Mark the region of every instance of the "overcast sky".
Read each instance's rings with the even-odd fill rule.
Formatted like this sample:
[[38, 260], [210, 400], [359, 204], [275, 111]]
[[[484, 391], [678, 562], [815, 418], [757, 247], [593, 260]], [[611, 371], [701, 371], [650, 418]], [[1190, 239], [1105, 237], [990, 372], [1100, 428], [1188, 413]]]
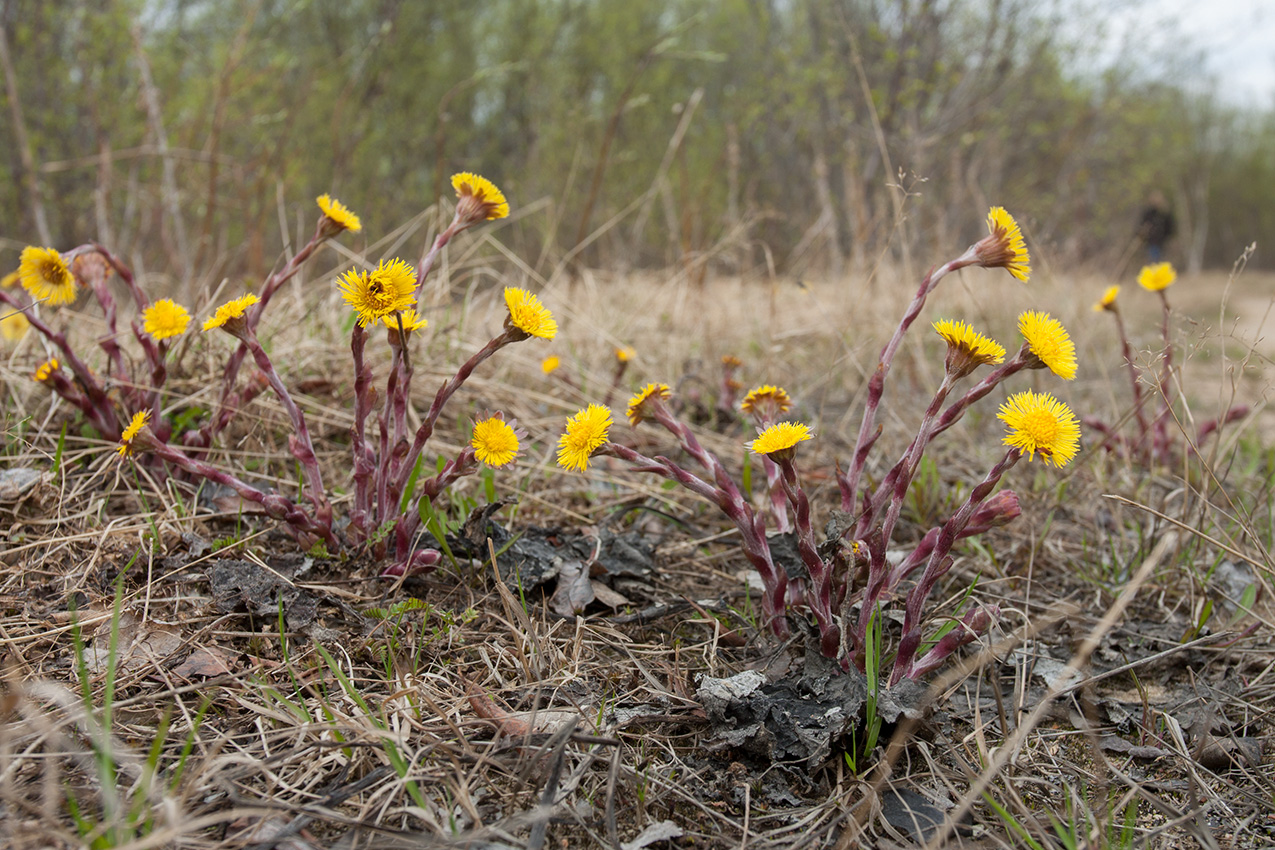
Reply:
[[1116, 13], [1116, 21], [1134, 22], [1138, 32], [1153, 32], [1160, 46], [1169, 48], [1179, 37], [1185, 47], [1204, 51], [1206, 71], [1220, 79], [1222, 93], [1237, 102], [1269, 107], [1275, 104], [1275, 0], [1142, 0]]

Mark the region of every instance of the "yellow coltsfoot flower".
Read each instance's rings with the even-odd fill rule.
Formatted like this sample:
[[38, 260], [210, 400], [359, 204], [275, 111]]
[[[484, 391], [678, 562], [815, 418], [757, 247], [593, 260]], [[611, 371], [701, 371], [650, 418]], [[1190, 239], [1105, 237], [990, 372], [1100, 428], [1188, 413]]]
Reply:
[[629, 400], [627, 408], [627, 417], [631, 425], [635, 427], [647, 418], [651, 412], [649, 408], [668, 399], [671, 394], [670, 387], [666, 384], [649, 383]]
[[793, 402], [791, 396], [782, 388], [772, 385], [764, 385], [755, 388], [748, 393], [740, 404], [741, 410], [750, 415], [758, 422], [772, 422], [792, 407]]
[[504, 291], [504, 296], [509, 313], [506, 322], [506, 327], [516, 329], [528, 337], [535, 337], [552, 340], [557, 332], [558, 326], [551, 313], [539, 300], [536, 296], [525, 290], [508, 286]]
[[492, 417], [476, 423], [472, 433], [471, 443], [477, 460], [491, 467], [503, 466], [514, 460], [519, 449], [519, 438], [513, 427], [498, 417]]
[[1120, 290], [1120, 285], [1114, 285], [1107, 288], [1104, 292], [1099, 301], [1094, 304], [1092, 308], [1094, 312], [1109, 311], [1117, 311], [1116, 301]]
[[614, 355], [618, 363], [627, 363], [633, 360], [636, 356], [636, 350], [630, 347], [616, 347], [614, 351]]
[[55, 249], [29, 246], [23, 250], [20, 258], [19, 277], [22, 286], [36, 299], [44, 301], [51, 305], [69, 304], [75, 300], [77, 295], [77, 283], [67, 263]]
[[542, 360], [541, 366], [543, 374], [548, 375], [559, 369], [561, 363], [560, 358], [555, 355], [550, 355]]
[[34, 372], [32, 377], [34, 381], [42, 383], [48, 381], [57, 372], [60, 367], [59, 361], [54, 357], [40, 364]]
[[357, 313], [359, 326], [365, 327], [397, 312], [405, 311], [412, 307], [415, 298], [416, 282], [415, 271], [405, 261], [396, 258], [388, 261], [381, 260], [375, 269], [368, 271], [351, 270], [344, 274], [339, 284], [344, 299]]
[[458, 198], [457, 213], [460, 220], [469, 224], [475, 224], [483, 221], [505, 218], [509, 213], [509, 206], [503, 193], [490, 181], [476, 174], [463, 172], [452, 175], [451, 181]]
[[398, 331], [401, 319], [402, 329], [407, 333], [427, 326], [429, 322], [426, 318], [419, 316], [414, 308], [407, 308], [398, 313], [390, 314], [380, 318], [385, 327], [393, 331]]
[[1003, 440], [1004, 444], [1018, 449], [1033, 459], [1037, 453], [1057, 467], [1062, 467], [1078, 453], [1080, 433], [1079, 423], [1067, 405], [1048, 394], [1028, 390], [1010, 396], [997, 415], [1011, 430]]
[[997, 267], [1004, 268], [1021, 281], [1028, 281], [1031, 272], [1029, 256], [1020, 227], [1011, 215], [1000, 206], [990, 208], [987, 221], [989, 235], [975, 245], [974, 250], [980, 265], [991, 268]]
[[[6, 341], [17, 341], [23, 338], [31, 326], [29, 320], [24, 312], [19, 310], [15, 310], [4, 315], [0, 320], [0, 333]], [[8, 305], [0, 305], [0, 309], [6, 309]]]
[[162, 299], [150, 305], [143, 313], [143, 330], [157, 341], [181, 335], [188, 327], [191, 317], [187, 310], [170, 299]]
[[1029, 364], [1029, 368], [1046, 368], [1065, 380], [1073, 380], [1077, 372], [1077, 363], [1074, 343], [1061, 323], [1050, 317], [1047, 313], [1036, 311], [1028, 311], [1019, 316], [1019, 329], [1026, 340], [1030, 350], [1038, 362]]
[[321, 226], [327, 235], [334, 235], [346, 230], [355, 233], [361, 231], [361, 222], [358, 216], [337, 200], [324, 193], [315, 200], [324, 215], [325, 219]]
[[966, 376], [972, 372], [979, 366], [999, 363], [1004, 360], [1005, 348], [995, 341], [975, 331], [967, 324], [958, 320], [941, 319], [933, 323], [933, 329], [949, 344], [946, 360], [946, 370], [954, 379]]
[[146, 425], [150, 416], [149, 411], [140, 411], [134, 414], [129, 424], [122, 433], [120, 444], [116, 450], [120, 458], [128, 457], [133, 454], [133, 443], [139, 433]]
[[261, 300], [254, 294], [247, 294], [219, 306], [213, 315], [203, 323], [202, 330], [206, 331], [217, 328], [223, 328], [235, 335], [243, 330], [237, 326], [243, 324], [243, 318], [248, 309]]
[[564, 469], [586, 471], [592, 453], [609, 441], [609, 429], [613, 423], [611, 411], [604, 405], [591, 404], [567, 420], [566, 427], [558, 442], [558, 452], [557, 463]]
[[1138, 276], [1137, 281], [1144, 289], [1155, 292], [1162, 291], [1175, 282], [1177, 275], [1172, 265], [1168, 261], [1144, 266]]
[[757, 438], [747, 445], [753, 453], [770, 456], [773, 460], [791, 459], [795, 453], [795, 448], [798, 443], [814, 438], [806, 424], [791, 422], [782, 422], [771, 426], [762, 431]]

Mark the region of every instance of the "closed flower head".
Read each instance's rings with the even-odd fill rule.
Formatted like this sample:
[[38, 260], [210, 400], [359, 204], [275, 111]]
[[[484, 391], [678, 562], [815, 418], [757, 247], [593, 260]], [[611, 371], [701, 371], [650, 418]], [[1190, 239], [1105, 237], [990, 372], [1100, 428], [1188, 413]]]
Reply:
[[149, 411], [140, 411], [134, 414], [130, 422], [121, 435], [121, 442], [117, 449], [118, 455], [122, 458], [130, 456], [134, 453], [134, 442], [138, 435], [148, 422], [149, 416]]
[[591, 404], [567, 420], [566, 427], [558, 442], [558, 453], [557, 462], [563, 469], [586, 471], [593, 452], [608, 442], [612, 418], [611, 410], [601, 405]]
[[507, 328], [515, 329], [525, 334], [524, 339], [532, 336], [547, 339], [553, 339], [557, 332], [558, 326], [550, 311], [544, 307], [536, 296], [522, 289], [507, 286], [503, 292], [509, 313], [505, 323]]
[[356, 233], [361, 230], [361, 223], [359, 217], [346, 207], [338, 200], [332, 198], [327, 194], [322, 194], [316, 200], [325, 217], [320, 226], [324, 235], [331, 236], [346, 230]]
[[1168, 261], [1144, 266], [1138, 275], [1137, 282], [1146, 290], [1155, 292], [1164, 290], [1176, 281], [1176, 273], [1172, 265]]
[[947, 343], [946, 371], [954, 378], [964, 377], [981, 365], [988, 365], [1002, 362], [1005, 354], [1005, 349], [995, 341], [975, 331], [962, 321], [943, 319], [933, 323], [934, 329]]
[[1104, 292], [1099, 301], [1094, 304], [1092, 308], [1094, 312], [1100, 312], [1105, 310], [1114, 312], [1118, 310], [1116, 303], [1120, 288], [1120, 285], [1114, 285], [1107, 288]]
[[344, 299], [357, 313], [359, 326], [365, 327], [395, 313], [410, 309], [415, 301], [416, 277], [413, 268], [403, 260], [396, 258], [388, 261], [381, 260], [375, 269], [368, 271], [352, 270], [345, 273], [339, 283]]
[[10, 288], [17, 285], [20, 281], [21, 274], [17, 269], [0, 277], [0, 288]]
[[507, 217], [509, 213], [509, 206], [503, 193], [490, 181], [478, 175], [466, 172], [452, 175], [451, 181], [458, 198], [457, 212], [459, 219], [467, 224], [473, 224]]
[[998, 415], [1011, 431], [1003, 440], [1004, 444], [1018, 449], [1034, 460], [1036, 452], [1057, 467], [1062, 467], [1076, 455], [1079, 447], [1080, 429], [1079, 424], [1069, 407], [1048, 394], [1028, 390], [1010, 396], [1000, 409]]
[[1061, 323], [1042, 312], [1028, 311], [1019, 316], [1019, 328], [1036, 362], [1029, 363], [1029, 368], [1046, 368], [1065, 380], [1074, 380], [1077, 370], [1075, 346]]
[[40, 364], [32, 375], [34, 381], [42, 383], [48, 381], [57, 372], [60, 367], [59, 361], [54, 357]]
[[630, 423], [635, 427], [651, 415], [654, 406], [662, 403], [670, 397], [670, 387], [666, 384], [649, 383], [628, 401], [627, 416]]
[[216, 328], [222, 328], [233, 335], [240, 336], [245, 330], [244, 316], [247, 310], [259, 301], [258, 295], [247, 294], [224, 304], [217, 308], [213, 316], [206, 320], [201, 329], [206, 331]]
[[548, 376], [559, 368], [561, 364], [560, 358], [555, 355], [550, 355], [542, 360], [541, 368], [543, 373]]
[[519, 449], [519, 440], [515, 429], [498, 417], [492, 417], [476, 423], [472, 434], [471, 443], [477, 460], [491, 467], [503, 466], [514, 460]]
[[812, 439], [813, 435], [806, 424], [790, 422], [782, 422], [771, 426], [760, 432], [757, 438], [747, 445], [753, 453], [769, 456], [776, 460], [791, 459], [795, 452], [796, 445], [800, 442]]
[[143, 313], [143, 330], [157, 341], [181, 335], [187, 328], [192, 318], [187, 310], [170, 299], [162, 299], [151, 304]]
[[629, 362], [636, 357], [636, 351], [630, 347], [616, 347], [614, 353], [616, 360], [621, 364]]
[[1020, 228], [1012, 216], [1001, 207], [992, 207], [987, 220], [989, 235], [975, 245], [975, 254], [980, 265], [991, 268], [1004, 268], [1021, 281], [1028, 281], [1030, 274], [1030, 258]]
[[29, 246], [22, 251], [20, 259], [19, 276], [21, 284], [35, 299], [44, 301], [51, 305], [69, 304], [75, 300], [77, 295], [77, 283], [67, 263], [55, 249]]

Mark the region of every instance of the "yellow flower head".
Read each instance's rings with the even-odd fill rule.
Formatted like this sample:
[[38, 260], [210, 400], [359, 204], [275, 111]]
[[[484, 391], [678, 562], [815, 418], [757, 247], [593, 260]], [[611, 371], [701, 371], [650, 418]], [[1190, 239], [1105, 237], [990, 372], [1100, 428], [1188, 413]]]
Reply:
[[758, 421], [770, 422], [789, 410], [792, 406], [792, 400], [788, 393], [780, 387], [771, 385], [763, 385], [752, 390], [746, 395], [740, 406], [743, 412], [750, 414]]
[[133, 454], [133, 442], [141, 430], [146, 425], [149, 418], [149, 411], [140, 411], [132, 416], [130, 423], [122, 433], [120, 445], [117, 449], [118, 455], [123, 458]]
[[1144, 266], [1138, 276], [1137, 281], [1144, 289], [1155, 292], [1163, 290], [1174, 283], [1176, 279], [1176, 272], [1171, 264], [1166, 262]]
[[1048, 394], [1028, 390], [1010, 396], [997, 415], [1011, 430], [1002, 443], [1019, 449], [1033, 459], [1037, 452], [1057, 467], [1062, 467], [1076, 455], [1079, 447], [1080, 429], [1079, 424], [1069, 407]]
[[254, 294], [247, 294], [224, 304], [218, 307], [213, 316], [206, 320], [201, 327], [204, 332], [215, 328], [226, 327], [228, 322], [232, 324], [237, 320], [241, 319], [249, 308], [258, 302], [259, 298]]
[[1030, 258], [1020, 228], [1012, 216], [1001, 207], [991, 207], [987, 220], [989, 235], [975, 245], [975, 252], [980, 265], [991, 268], [1004, 268], [1021, 281], [1028, 281], [1030, 274]]
[[800, 423], [782, 422], [771, 426], [762, 431], [755, 440], [748, 444], [748, 448], [755, 453], [769, 456], [774, 455], [776, 459], [791, 458], [795, 452], [796, 445], [800, 442], [812, 439], [813, 435], [807, 425]]
[[522, 289], [507, 286], [503, 292], [509, 313], [505, 326], [515, 328], [527, 335], [547, 339], [553, 339], [557, 332], [558, 326], [550, 311], [544, 307], [536, 296]]
[[21, 252], [19, 274], [21, 284], [35, 299], [45, 301], [51, 305], [69, 304], [75, 300], [77, 295], [77, 283], [67, 263], [55, 249], [29, 246]]
[[339, 284], [345, 301], [357, 312], [359, 326], [365, 327], [395, 313], [410, 309], [414, 302], [416, 287], [415, 271], [404, 261], [398, 258], [387, 261], [383, 260], [371, 271], [361, 271], [352, 270], [345, 273]]
[[933, 328], [948, 343], [948, 350], [946, 364], [947, 371], [955, 377], [962, 377], [970, 373], [979, 366], [1003, 362], [1005, 349], [995, 341], [975, 331], [967, 324], [958, 320], [941, 319], [933, 323]]
[[458, 198], [457, 211], [460, 219], [471, 224], [508, 217], [509, 206], [503, 193], [490, 181], [478, 175], [462, 171], [452, 176], [451, 181]]
[[43, 383], [47, 381], [57, 372], [60, 367], [59, 361], [55, 358], [51, 358], [38, 366], [33, 375], [33, 380]]
[[338, 200], [332, 198], [326, 193], [316, 199], [318, 205], [333, 230], [333, 235], [345, 230], [356, 233], [361, 230], [361, 223], [359, 217], [346, 207]]
[[0, 278], [0, 288], [10, 288], [18, 284], [20, 280], [20, 270], [14, 270]]
[[611, 410], [601, 405], [591, 404], [567, 420], [566, 427], [558, 442], [558, 465], [567, 470], [577, 469], [581, 471], [587, 470], [588, 462], [594, 451], [608, 442], [612, 418]]
[[[25, 313], [21, 311], [12, 311], [0, 318], [0, 333], [7, 341], [16, 341], [22, 339], [30, 328], [30, 323]], [[8, 305], [3, 305], [0, 309], [4, 309]]]
[[620, 363], [627, 363], [636, 357], [636, 350], [630, 347], [617, 347], [614, 351], [615, 358]]
[[1047, 368], [1060, 377], [1066, 380], [1074, 380], [1077, 370], [1075, 346], [1062, 324], [1044, 312], [1028, 311], [1019, 316], [1019, 329], [1026, 340], [1031, 352], [1040, 363], [1030, 364], [1032, 368]]
[[555, 355], [551, 355], [543, 359], [541, 366], [543, 373], [546, 375], [550, 374], [558, 369], [561, 364], [560, 358]]
[[1099, 301], [1094, 304], [1092, 308], [1094, 312], [1100, 312], [1106, 310], [1116, 311], [1116, 301], [1120, 289], [1120, 285], [1114, 285], [1107, 288], [1104, 292]]
[[419, 316], [414, 308], [407, 308], [396, 314], [391, 314], [381, 317], [381, 321], [388, 330], [397, 332], [401, 315], [402, 328], [406, 332], [410, 332], [427, 326], [428, 322], [424, 317]]
[[516, 432], [511, 426], [498, 417], [493, 417], [476, 423], [472, 433], [471, 445], [474, 449], [477, 460], [489, 466], [496, 467], [503, 466], [514, 460], [519, 449], [519, 440]]
[[157, 341], [180, 335], [184, 333], [189, 324], [191, 317], [187, 310], [170, 299], [163, 299], [153, 303], [143, 312], [143, 325], [144, 331]]
[[650, 413], [648, 406], [661, 403], [669, 398], [671, 394], [670, 387], [666, 384], [649, 383], [629, 400], [627, 408], [627, 417], [630, 423], [635, 427], [647, 418]]

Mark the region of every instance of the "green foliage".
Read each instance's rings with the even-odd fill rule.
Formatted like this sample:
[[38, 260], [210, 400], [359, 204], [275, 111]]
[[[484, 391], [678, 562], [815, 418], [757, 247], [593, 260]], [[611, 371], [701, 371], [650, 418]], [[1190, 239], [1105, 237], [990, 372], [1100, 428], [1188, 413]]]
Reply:
[[[1092, 249], [1123, 247], [1148, 188], [1163, 188], [1183, 215], [1183, 230], [1208, 227], [1207, 243], [1183, 232], [1182, 247], [1213, 262], [1228, 263], [1243, 245], [1275, 226], [1275, 212], [1265, 201], [1275, 183], [1274, 116], [1228, 111], [1214, 92], [1183, 72], [1181, 85], [1154, 81], [1157, 58], [1124, 56], [1095, 74], [1097, 44], [1062, 23], [1083, 10], [1081, 0], [1051, 6], [1033, 2], [885, 4], [863, 0], [757, 3], [750, 0], [651, 0], [639, 3], [504, 0], [385, 4], [362, 0], [94, 3], [15, 0], [6, 14], [18, 88], [54, 240], [66, 246], [91, 236], [129, 253], [140, 249], [155, 268], [173, 260], [149, 217], [163, 213], [136, 196], [162, 197], [163, 167], [139, 69], [139, 55], [150, 69], [194, 255], [178, 265], [210, 261], [217, 245], [245, 246], [220, 274], [259, 277], [273, 264], [279, 248], [262, 235], [277, 231], [277, 186], [294, 212], [329, 190], [360, 213], [368, 232], [386, 232], [448, 191], [447, 176], [462, 167], [489, 175], [524, 209], [541, 197], [555, 198], [554, 214], [506, 224], [501, 237], [539, 256], [546, 243], [564, 251], [627, 208], [630, 219], [587, 250], [586, 259], [662, 265], [711, 248], [742, 224], [781, 258], [807, 233], [826, 194], [841, 255], [871, 259], [891, 237], [901, 244], [972, 234], [969, 186], [1032, 222], [1038, 237]], [[924, 178], [928, 202], [898, 231], [891, 173], [899, 168]], [[33, 210], [21, 179], [0, 184], [0, 202], [21, 214], [11, 229], [33, 239]], [[0, 135], [18, 174], [18, 143], [7, 120]], [[659, 185], [665, 206], [633, 205]]]

